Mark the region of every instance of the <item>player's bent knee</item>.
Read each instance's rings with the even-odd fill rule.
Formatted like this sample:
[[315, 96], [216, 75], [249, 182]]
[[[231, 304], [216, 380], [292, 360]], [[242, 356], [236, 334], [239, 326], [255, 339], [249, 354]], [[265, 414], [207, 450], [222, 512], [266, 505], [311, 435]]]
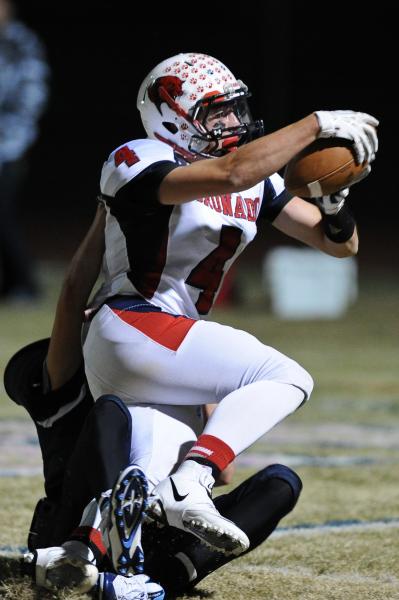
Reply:
[[314, 387], [314, 383], [313, 379], [309, 373], [305, 369], [299, 365], [297, 365], [296, 371], [292, 381], [292, 385], [296, 386], [302, 390], [304, 394], [304, 398], [300, 405], [301, 406], [309, 399]]
[[265, 468], [262, 472], [263, 477], [266, 479], [279, 479], [284, 481], [289, 484], [292, 491], [294, 503], [296, 503], [298, 499], [302, 489], [303, 485], [301, 480], [297, 473], [285, 465], [279, 464], [273, 464]]
[[306, 394], [306, 400], [309, 399], [314, 387], [314, 381], [310, 374], [305, 370], [305, 377], [306, 381], [305, 384], [305, 388], [304, 390]]
[[131, 415], [124, 402], [114, 395], [104, 395], [97, 400], [91, 409], [86, 420], [86, 424], [92, 432], [94, 436], [98, 441], [108, 439], [109, 440], [114, 438], [123, 442], [130, 447], [130, 443], [132, 428]]
[[106, 418], [111, 414], [116, 415], [125, 416], [129, 423], [131, 419], [130, 413], [127, 407], [123, 401], [118, 397], [114, 395], [108, 394], [99, 397], [96, 401], [91, 410], [91, 413], [101, 419]]
[[262, 357], [262, 364], [257, 363], [255, 375], [250, 382], [262, 380], [265, 381], [273, 381], [277, 383], [289, 385], [301, 390], [302, 394], [298, 396], [298, 407], [308, 400], [312, 392], [314, 384], [312, 377], [307, 370], [294, 360], [279, 352], [266, 347], [266, 350]]
[[130, 413], [126, 406], [118, 397], [111, 395], [106, 395], [99, 398], [93, 406], [86, 419], [83, 432], [85, 441], [80, 449], [81, 457], [78, 461], [79, 465], [86, 465], [86, 471], [89, 464], [96, 464], [95, 474], [91, 477], [91, 488], [96, 490], [93, 496], [112, 486], [120, 470], [128, 464], [130, 455], [132, 431], [132, 421]]

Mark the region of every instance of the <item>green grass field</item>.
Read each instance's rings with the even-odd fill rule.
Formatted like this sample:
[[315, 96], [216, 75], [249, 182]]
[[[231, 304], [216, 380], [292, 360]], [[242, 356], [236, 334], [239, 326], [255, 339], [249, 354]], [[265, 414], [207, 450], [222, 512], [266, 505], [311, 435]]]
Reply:
[[[281, 524], [276, 534], [253, 553], [232, 563], [210, 576], [199, 585], [193, 597], [214, 599], [317, 600], [399, 600], [399, 341], [398, 281], [377, 275], [374, 279], [361, 281], [359, 300], [340, 321], [281, 322], [268, 313], [267, 305], [258, 299], [239, 310], [219, 310], [213, 315], [215, 319], [252, 332], [263, 341], [290, 355], [306, 367], [315, 378], [315, 390], [309, 403], [263, 438], [244, 455], [235, 476], [234, 485], [256, 469], [256, 465], [279, 461], [293, 467], [303, 479], [304, 489], [296, 509]], [[43, 493], [41, 476], [0, 477], [0, 546], [2, 550], [0, 597], [9, 600], [37, 598], [90, 598], [66, 592], [56, 595], [33, 589], [28, 581], [12, 576], [15, 560], [6, 560], [3, 550], [25, 545], [32, 509], [38, 497]], [[48, 267], [43, 271], [43, 281], [48, 292], [45, 300], [38, 307], [0, 307], [0, 370], [4, 367], [11, 354], [26, 343], [49, 335], [61, 270]], [[0, 425], [2, 429], [2, 449], [1, 466], [5, 469], [10, 459], [13, 468], [23, 465], [29, 457], [18, 454], [18, 445], [11, 459], [7, 458], [7, 437], [13, 428], [26, 426], [27, 418], [24, 410], [12, 404], [2, 391], [0, 398]]]

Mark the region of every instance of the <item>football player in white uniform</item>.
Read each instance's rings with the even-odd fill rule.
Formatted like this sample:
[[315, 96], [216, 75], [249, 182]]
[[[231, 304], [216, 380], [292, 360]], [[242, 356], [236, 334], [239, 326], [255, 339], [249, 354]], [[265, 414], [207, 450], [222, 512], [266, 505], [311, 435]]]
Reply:
[[[207, 548], [194, 536], [174, 528], [147, 522], [143, 524], [141, 540], [145, 553], [145, 568], [142, 561], [140, 535], [147, 491], [171, 473], [184, 456], [184, 449], [191, 447], [204, 425], [195, 406], [126, 406], [114, 395], [103, 396], [94, 403], [88, 390], [83, 371], [80, 332], [87, 301], [99, 271], [104, 243], [104, 210], [99, 207], [93, 224], [71, 261], [60, 294], [51, 338], [32, 343], [18, 351], [10, 360], [5, 370], [4, 385], [9, 397], [27, 409], [35, 424], [42, 453], [46, 496], [39, 501], [35, 510], [28, 538], [29, 552], [23, 565], [24, 573], [32, 576], [37, 585], [52, 589], [72, 586], [82, 591], [95, 586], [100, 598], [114, 600], [125, 598], [148, 598], [161, 600], [164, 592], [157, 582], [161, 583], [167, 593], [183, 592], [233, 558]], [[285, 515], [294, 508], [302, 487], [299, 477], [285, 465], [269, 465], [227, 494], [218, 497], [215, 501], [218, 509], [222, 514], [238, 523], [248, 536], [251, 551], [266, 539]], [[115, 484], [113, 492], [101, 495]]]
[[277, 172], [297, 153], [319, 137], [342, 137], [351, 141], [358, 162], [373, 161], [378, 144], [375, 129], [379, 122], [368, 114], [349, 111], [318, 111], [269, 135], [263, 135], [262, 121], [252, 121], [247, 104], [248, 88], [219, 61], [202, 53], [183, 53], [163, 61], [150, 72], [139, 89], [137, 104], [148, 138], [126, 142], [111, 153], [102, 170], [101, 192], [107, 207], [104, 272], [106, 281], [100, 295], [104, 302], [92, 322], [84, 347], [86, 374], [94, 398], [114, 392], [129, 406], [152, 405], [198, 405], [217, 402], [218, 406], [176, 473], [159, 483], [153, 491], [159, 501], [153, 503], [153, 514], [175, 527], [191, 533], [216, 550], [237, 555], [249, 548], [249, 538], [235, 523], [219, 514], [210, 497], [215, 478], [235, 457], [308, 399], [314, 382], [299, 364], [244, 332], [201, 319], [209, 313], [229, 267], [255, 235], [258, 219], [265, 218], [281, 231], [332, 256], [343, 257], [357, 253], [358, 240], [355, 223], [345, 201], [346, 193], [319, 198], [316, 205], [288, 194]]

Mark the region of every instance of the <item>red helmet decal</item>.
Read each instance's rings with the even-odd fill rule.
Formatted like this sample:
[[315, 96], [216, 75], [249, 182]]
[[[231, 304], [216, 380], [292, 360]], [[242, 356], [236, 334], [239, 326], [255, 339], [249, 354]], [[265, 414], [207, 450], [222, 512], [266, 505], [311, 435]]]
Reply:
[[168, 98], [175, 101], [177, 97], [182, 96], [183, 94], [182, 86], [184, 82], [177, 76], [167, 76], [159, 77], [154, 81], [148, 89], [148, 94], [149, 98], [156, 106], [159, 112], [162, 114], [161, 105], [164, 101], [168, 103]]

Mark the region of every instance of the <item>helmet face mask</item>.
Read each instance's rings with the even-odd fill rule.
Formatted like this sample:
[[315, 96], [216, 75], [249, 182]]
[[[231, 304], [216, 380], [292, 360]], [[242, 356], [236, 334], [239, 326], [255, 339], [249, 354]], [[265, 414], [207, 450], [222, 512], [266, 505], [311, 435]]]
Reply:
[[[187, 160], [195, 160], [199, 158], [220, 156], [263, 134], [263, 121], [253, 121], [246, 101], [250, 95], [246, 86], [240, 81], [218, 60], [206, 55], [195, 53], [184, 53], [166, 60], [153, 69], [143, 82], [138, 95], [137, 106], [141, 114], [143, 124], [149, 137], [168, 143]], [[220, 113], [220, 122], [212, 117]], [[233, 112], [236, 118], [226, 118]], [[213, 121], [213, 126], [208, 125]]]
[[[254, 123], [249, 109], [247, 100], [251, 95], [244, 84], [239, 80], [240, 87], [236, 87], [234, 91], [205, 97], [197, 102], [192, 112], [192, 117], [194, 124], [200, 123], [199, 132], [193, 135], [189, 144], [191, 151], [199, 153], [206, 153], [216, 157], [222, 155], [253, 139], [253, 127]], [[236, 124], [228, 124], [230, 114], [233, 114]], [[263, 134], [263, 125], [257, 135]]]

